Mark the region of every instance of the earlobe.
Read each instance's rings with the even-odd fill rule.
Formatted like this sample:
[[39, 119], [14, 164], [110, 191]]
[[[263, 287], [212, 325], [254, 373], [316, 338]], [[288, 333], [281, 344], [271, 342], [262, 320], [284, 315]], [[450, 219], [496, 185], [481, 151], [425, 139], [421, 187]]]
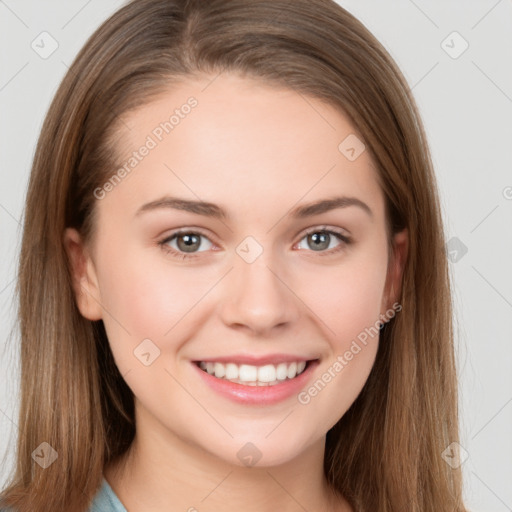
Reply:
[[73, 228], [66, 228], [63, 237], [63, 243], [67, 254], [73, 287], [77, 304], [81, 314], [86, 318], [90, 320], [98, 320], [102, 318], [102, 312], [99, 292], [99, 288], [93, 262], [88, 253], [77, 230]]

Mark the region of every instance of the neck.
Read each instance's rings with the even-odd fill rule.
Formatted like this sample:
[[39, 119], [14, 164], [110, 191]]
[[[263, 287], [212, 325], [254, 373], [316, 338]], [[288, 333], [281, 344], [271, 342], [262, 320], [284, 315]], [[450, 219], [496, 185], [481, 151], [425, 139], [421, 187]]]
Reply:
[[127, 510], [151, 510], [156, 512], [217, 510], [255, 512], [319, 510], [331, 512], [352, 512], [348, 503], [330, 488], [324, 475], [323, 468], [325, 436], [308, 447], [294, 459], [277, 466], [263, 467], [255, 466], [249, 467], [234, 465], [172, 434], [158, 422], [147, 424], [141, 429], [138, 422], [137, 435], [126, 454], [106, 466], [104, 476]]

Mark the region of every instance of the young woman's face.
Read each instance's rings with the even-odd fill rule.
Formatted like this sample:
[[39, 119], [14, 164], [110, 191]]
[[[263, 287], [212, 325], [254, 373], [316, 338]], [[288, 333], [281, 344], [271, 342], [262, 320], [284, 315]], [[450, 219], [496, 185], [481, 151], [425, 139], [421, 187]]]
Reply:
[[[353, 403], [367, 379], [377, 353], [379, 323], [392, 318], [394, 298], [386, 295], [392, 280], [397, 291], [399, 276], [389, 271], [384, 198], [377, 182], [377, 172], [349, 120], [335, 109], [315, 99], [231, 75], [181, 83], [155, 101], [123, 118], [116, 145], [121, 171], [113, 169], [111, 182], [97, 190], [98, 228], [82, 284], [78, 307], [86, 318], [103, 320], [117, 366], [136, 398], [138, 433], [157, 432], [160, 439], [179, 439], [191, 447], [236, 464], [276, 465], [292, 459], [322, 439]], [[235, 378], [257, 385], [227, 382]]]

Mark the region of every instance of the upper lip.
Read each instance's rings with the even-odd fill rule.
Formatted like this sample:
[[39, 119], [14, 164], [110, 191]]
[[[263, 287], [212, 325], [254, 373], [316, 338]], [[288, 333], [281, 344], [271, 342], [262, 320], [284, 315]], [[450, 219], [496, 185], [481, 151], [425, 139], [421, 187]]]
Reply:
[[268, 364], [274, 364], [307, 361], [318, 359], [318, 357], [306, 357], [297, 355], [287, 354], [256, 355], [238, 354], [227, 356], [211, 357], [195, 360], [193, 361], [197, 363], [202, 362], [216, 362], [225, 363], [244, 364], [256, 366], [262, 366]]

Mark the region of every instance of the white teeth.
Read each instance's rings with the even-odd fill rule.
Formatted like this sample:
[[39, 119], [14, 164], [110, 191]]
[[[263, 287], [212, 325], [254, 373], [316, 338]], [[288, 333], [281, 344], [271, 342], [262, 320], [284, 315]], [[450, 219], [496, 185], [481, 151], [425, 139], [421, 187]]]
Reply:
[[264, 383], [272, 382], [276, 380], [276, 369], [274, 365], [270, 364], [269, 365], [263, 366], [258, 368], [257, 376], [257, 380], [261, 382], [266, 382]]
[[226, 373], [225, 378], [229, 380], [236, 379], [238, 379], [239, 375], [239, 369], [237, 365], [236, 364], [228, 363], [226, 366]]
[[215, 377], [220, 378], [224, 377], [226, 372], [225, 370], [226, 370], [224, 365], [220, 363], [214, 363], [214, 369]]
[[282, 381], [286, 379], [288, 374], [288, 366], [286, 363], [282, 363], [278, 365], [277, 364], [276, 373], [277, 380], [278, 380]]
[[206, 362], [201, 361], [198, 366], [211, 375], [215, 377], [250, 386], [260, 386], [275, 385], [287, 379], [292, 379], [303, 372], [306, 366], [306, 361], [286, 363], [281, 363], [277, 365], [269, 364], [259, 367], [257, 366], [244, 364], [238, 365], [234, 363]]
[[239, 379], [245, 382], [248, 382], [257, 381], [257, 375], [258, 369], [256, 366], [248, 365], [240, 365], [239, 370]]
[[288, 368], [288, 372], [287, 375], [289, 379], [293, 378], [297, 373], [297, 363], [294, 362], [290, 364]]

